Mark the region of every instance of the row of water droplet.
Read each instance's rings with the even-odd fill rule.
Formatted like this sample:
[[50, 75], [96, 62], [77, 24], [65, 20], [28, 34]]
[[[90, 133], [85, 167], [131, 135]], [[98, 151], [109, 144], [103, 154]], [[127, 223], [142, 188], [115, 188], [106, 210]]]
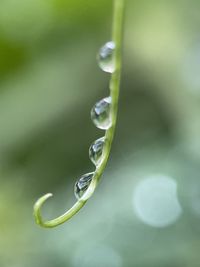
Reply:
[[[101, 100], [95, 104], [91, 111], [91, 118], [96, 127], [103, 130], [108, 130], [112, 125], [111, 114], [110, 109], [112, 100], [110, 96]], [[100, 68], [104, 71], [108, 73], [113, 73], [115, 70], [115, 65], [113, 53], [115, 49], [115, 43], [111, 41], [105, 44], [100, 50], [97, 57], [98, 64]], [[92, 143], [89, 149], [89, 157], [90, 159], [96, 167], [100, 166], [103, 160], [103, 149], [106, 142], [105, 136], [98, 139]], [[88, 188], [94, 176], [94, 172], [93, 172], [82, 175], [75, 184], [74, 190], [75, 196], [78, 200], [82, 197]]]

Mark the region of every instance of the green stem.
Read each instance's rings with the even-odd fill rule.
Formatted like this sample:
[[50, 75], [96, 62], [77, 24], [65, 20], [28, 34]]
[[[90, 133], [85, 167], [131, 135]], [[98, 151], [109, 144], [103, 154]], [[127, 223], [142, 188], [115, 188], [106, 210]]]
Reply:
[[117, 116], [118, 103], [120, 83], [121, 69], [121, 56], [122, 34], [122, 29], [124, 8], [124, 4], [125, 0], [114, 0], [113, 28], [112, 29], [112, 40], [115, 44], [114, 59], [116, 68], [114, 72], [111, 77], [110, 84], [110, 95], [112, 99], [111, 108], [111, 113], [112, 125], [106, 132], [106, 143], [103, 152], [103, 160], [102, 162], [95, 171], [92, 181], [89, 186], [87, 190], [81, 198], [66, 212], [62, 215], [54, 219], [47, 221], [43, 221], [41, 213], [41, 208], [48, 198], [52, 197], [52, 194], [49, 193], [38, 199], [34, 206], [34, 214], [36, 223], [41, 226], [46, 228], [50, 228], [55, 227], [65, 222], [75, 215], [86, 203], [88, 199], [92, 196], [97, 186], [101, 176], [106, 166], [110, 153], [112, 143], [115, 131]]

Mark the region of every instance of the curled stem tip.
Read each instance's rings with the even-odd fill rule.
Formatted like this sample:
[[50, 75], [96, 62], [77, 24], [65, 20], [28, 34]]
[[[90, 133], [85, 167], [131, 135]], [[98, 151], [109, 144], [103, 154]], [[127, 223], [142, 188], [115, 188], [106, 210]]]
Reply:
[[47, 228], [52, 228], [64, 223], [65, 222], [69, 220], [72, 217], [85, 205], [86, 201], [87, 200], [80, 200], [75, 203], [69, 210], [62, 215], [54, 219], [48, 221], [44, 221], [41, 214], [41, 209], [46, 200], [53, 196], [51, 193], [49, 193], [45, 195], [38, 199], [34, 206], [34, 212], [35, 222], [42, 227]]
[[[36, 223], [41, 226], [46, 228], [50, 228], [55, 227], [65, 222], [71, 218], [84, 206], [87, 201], [93, 194], [97, 186], [101, 176], [106, 166], [109, 156], [113, 138], [114, 137], [116, 121], [117, 116], [117, 112], [119, 93], [120, 82], [121, 68], [121, 53], [122, 33], [123, 13], [125, 0], [114, 0], [113, 28], [112, 29], [112, 40], [115, 45], [115, 50], [113, 55], [116, 69], [111, 75], [110, 86], [110, 96], [112, 100], [111, 102], [110, 113], [112, 121], [112, 124], [109, 129], [106, 129], [105, 137], [107, 141], [103, 149], [103, 153], [104, 157], [100, 165], [97, 166], [91, 181], [88, 187], [83, 194], [72, 207], [68, 210], [62, 215], [54, 219], [48, 221], [44, 221], [41, 214], [41, 209], [43, 205], [49, 198], [53, 196], [50, 192], [38, 199], [34, 206], [34, 215]], [[84, 181], [86, 180], [82, 180], [82, 186]], [[104, 127], [100, 129], [105, 129]]]
[[53, 195], [52, 193], [48, 193], [46, 194], [37, 200], [35, 204], [34, 205], [34, 214], [35, 220], [37, 224], [42, 226], [43, 224], [41, 213], [41, 208], [46, 200], [52, 197]]

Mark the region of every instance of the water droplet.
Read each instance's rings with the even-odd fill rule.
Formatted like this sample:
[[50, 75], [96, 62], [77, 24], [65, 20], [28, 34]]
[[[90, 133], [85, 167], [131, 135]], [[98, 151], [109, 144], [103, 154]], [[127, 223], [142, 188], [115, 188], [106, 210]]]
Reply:
[[94, 173], [93, 171], [92, 173], [88, 173], [81, 176], [79, 180], [75, 183], [74, 192], [75, 196], [78, 200], [83, 196], [85, 192], [88, 188], [92, 180]]
[[109, 73], [113, 73], [115, 70], [115, 61], [113, 55], [113, 53], [115, 49], [115, 43], [111, 41], [109, 42], [108, 42], [102, 47], [101, 47], [97, 58], [99, 66], [102, 70]]
[[103, 148], [105, 143], [105, 137], [103, 137], [98, 139], [94, 142], [93, 142], [89, 149], [89, 156], [90, 160], [94, 163], [94, 165], [98, 166], [102, 161]]
[[110, 128], [112, 124], [110, 111], [111, 97], [108, 97], [101, 100], [95, 104], [91, 111], [91, 118], [94, 123], [95, 124], [97, 128], [101, 129], [106, 130]]

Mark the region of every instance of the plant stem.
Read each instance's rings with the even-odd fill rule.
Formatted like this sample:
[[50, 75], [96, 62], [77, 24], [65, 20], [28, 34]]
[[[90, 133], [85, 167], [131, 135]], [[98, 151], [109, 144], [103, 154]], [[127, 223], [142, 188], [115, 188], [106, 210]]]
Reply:
[[115, 131], [117, 115], [120, 83], [121, 69], [121, 57], [122, 35], [122, 29], [124, 8], [124, 4], [125, 0], [114, 0], [114, 6], [112, 34], [112, 40], [115, 44], [114, 56], [115, 68], [114, 74], [112, 72], [110, 83], [110, 95], [112, 100], [111, 105], [111, 112], [112, 126], [107, 130], [105, 135], [106, 141], [103, 151], [103, 160], [101, 164], [96, 169], [92, 180], [87, 190], [84, 194], [67, 212], [60, 216], [54, 219], [47, 221], [43, 221], [41, 213], [41, 208], [44, 203], [48, 198], [52, 197], [52, 194], [47, 194], [42, 197], [35, 203], [34, 208], [34, 214], [36, 223], [41, 226], [46, 228], [50, 228], [55, 227], [65, 222], [75, 215], [86, 203], [88, 199], [92, 196], [97, 186], [101, 176], [106, 166], [110, 153], [112, 143]]

